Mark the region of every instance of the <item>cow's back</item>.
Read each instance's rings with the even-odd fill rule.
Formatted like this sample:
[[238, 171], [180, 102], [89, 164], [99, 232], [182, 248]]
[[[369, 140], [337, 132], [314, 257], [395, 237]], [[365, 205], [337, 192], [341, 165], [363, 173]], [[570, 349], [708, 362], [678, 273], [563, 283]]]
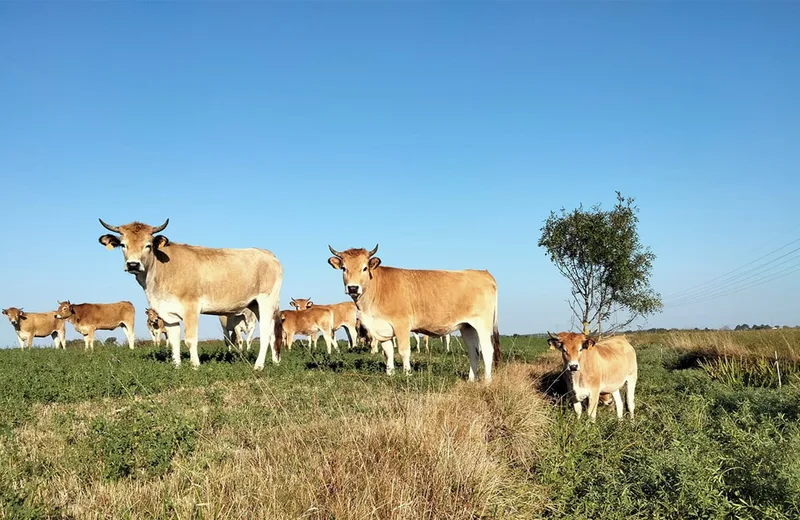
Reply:
[[91, 324], [97, 327], [117, 327], [121, 323], [125, 323], [132, 324], [134, 321], [135, 309], [133, 305], [130, 301], [122, 301], [120, 302], [95, 304], [97, 303], [74, 304], [73, 308], [80, 324], [85, 325]]
[[448, 332], [441, 329], [442, 324], [454, 325], [466, 319], [478, 316], [488, 319], [489, 313], [493, 312], [497, 302], [497, 284], [493, 276], [485, 270], [465, 270], [457, 271], [435, 270], [415, 270], [386, 267], [378, 267], [379, 274], [373, 280], [380, 280], [376, 293], [370, 299], [369, 312], [377, 317], [408, 316], [413, 329], [423, 330], [434, 335], [439, 335]]
[[283, 276], [282, 267], [276, 256], [266, 249], [252, 248], [239, 249], [221, 248], [209, 248], [184, 244], [171, 243], [159, 249], [153, 274], [147, 277], [146, 290], [153, 293], [158, 299], [201, 300], [212, 302], [221, 302], [220, 312], [230, 307], [245, 307], [252, 302], [256, 295], [274, 292], [280, 285]]
[[599, 341], [585, 352], [591, 355], [587, 358], [588, 363], [582, 361], [582, 370], [591, 371], [592, 379], [599, 379], [612, 385], [619, 384], [627, 377], [638, 372], [636, 355], [635, 350], [627, 339], [623, 336], [614, 336]]
[[27, 332], [32, 332], [35, 336], [44, 337], [49, 335], [56, 331], [64, 331], [64, 321], [55, 318], [56, 310], [48, 313], [25, 313], [26, 319], [21, 321], [21, 330]]

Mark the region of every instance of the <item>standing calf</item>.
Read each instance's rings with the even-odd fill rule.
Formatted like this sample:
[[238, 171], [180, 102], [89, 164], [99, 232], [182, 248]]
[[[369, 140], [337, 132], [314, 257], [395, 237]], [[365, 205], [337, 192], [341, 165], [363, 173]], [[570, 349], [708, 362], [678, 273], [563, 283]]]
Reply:
[[53, 338], [55, 343], [55, 348], [60, 348], [65, 349], [65, 326], [63, 322], [55, 318], [52, 312], [46, 313], [27, 313], [19, 308], [12, 307], [2, 310], [2, 314], [7, 316], [17, 335], [20, 348], [24, 348], [26, 340], [29, 350], [32, 346], [34, 337], [45, 337], [49, 336]]
[[220, 315], [219, 320], [223, 330], [224, 339], [228, 346], [228, 350], [231, 351], [231, 344], [235, 342], [240, 352], [241, 352], [246, 341], [246, 349], [249, 353], [251, 347], [252, 337], [258, 320], [256, 314], [249, 308], [245, 308], [242, 313], [238, 314]]
[[160, 346], [161, 337], [163, 333], [165, 340], [167, 337], [166, 327], [164, 321], [153, 308], [147, 308], [145, 311], [147, 318], [147, 327], [156, 346]]
[[73, 304], [68, 301], [60, 302], [55, 315], [57, 319], [69, 321], [80, 334], [84, 336], [86, 350], [93, 348], [95, 330], [113, 330], [121, 326], [125, 331], [130, 349], [134, 349], [135, 332], [134, 334], [135, 309], [131, 302], [127, 301], [105, 304], [88, 303], [78, 304]]
[[550, 348], [561, 350], [565, 370], [568, 374], [568, 385], [574, 396], [573, 406], [579, 417], [582, 411], [581, 401], [588, 398], [589, 402], [587, 412], [592, 421], [596, 420], [597, 409], [601, 394], [609, 393], [613, 396], [618, 418], [623, 419], [623, 405], [620, 394], [621, 387], [627, 383], [626, 394], [627, 405], [631, 420], [634, 416], [634, 395], [638, 374], [637, 357], [634, 349], [624, 336], [610, 337], [597, 342], [581, 333], [562, 332], [556, 336], [548, 331]]
[[333, 340], [333, 314], [331, 310], [313, 307], [305, 310], [287, 310], [281, 311], [279, 315], [283, 333], [283, 339], [290, 350], [295, 333], [310, 336], [319, 332], [324, 338], [327, 348], [328, 355], [332, 350], [332, 346], [336, 347], [338, 353], [339, 347]]
[[[332, 329], [334, 334], [340, 328], [344, 328], [348, 338], [349, 348], [352, 349], [355, 345], [358, 337], [356, 329], [357, 319], [357, 309], [355, 304], [351, 301], [325, 305], [317, 305], [310, 299], [294, 299], [289, 303], [298, 310], [310, 309], [312, 306], [316, 308], [329, 309], [333, 314], [333, 324]], [[316, 344], [317, 338], [316, 333], [309, 337], [309, 342]]]

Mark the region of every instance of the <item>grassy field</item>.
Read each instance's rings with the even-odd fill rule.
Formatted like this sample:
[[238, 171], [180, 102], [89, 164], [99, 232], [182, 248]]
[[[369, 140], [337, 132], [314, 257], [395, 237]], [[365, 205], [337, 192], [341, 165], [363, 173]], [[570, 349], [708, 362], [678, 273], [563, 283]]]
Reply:
[[[637, 349], [640, 368], [636, 422], [618, 422], [612, 407], [601, 407], [596, 425], [577, 420], [564, 398], [559, 355], [547, 349], [544, 338], [503, 337], [503, 362], [491, 386], [466, 383], [468, 364], [462, 348], [456, 342], [448, 355], [435, 340], [429, 353], [412, 354], [413, 376], [386, 376], [381, 358], [364, 350], [328, 356], [320, 348], [313, 354], [296, 343], [277, 368], [268, 364], [262, 374], [252, 372], [255, 351], [243, 358], [217, 342], [201, 343], [201, 369], [171, 368], [167, 351], [144, 344], [133, 351], [120, 347], [96, 347], [95, 351], [44, 349], [0, 351], [0, 516], [7, 518], [441, 518], [800, 518], [800, 374], [795, 353], [800, 345], [800, 330], [629, 336]], [[773, 358], [777, 349], [781, 373], [780, 388]]]

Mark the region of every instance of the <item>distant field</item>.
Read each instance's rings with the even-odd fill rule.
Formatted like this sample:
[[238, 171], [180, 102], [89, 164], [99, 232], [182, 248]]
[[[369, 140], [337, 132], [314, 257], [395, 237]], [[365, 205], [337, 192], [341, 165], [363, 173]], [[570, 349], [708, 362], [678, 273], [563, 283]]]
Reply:
[[[276, 368], [268, 363], [262, 374], [251, 370], [257, 348], [243, 359], [217, 342], [201, 342], [201, 369], [171, 367], [167, 350], [144, 344], [133, 351], [120, 347], [97, 347], [94, 352], [45, 348], [0, 350], [0, 516], [7, 518], [519, 518], [800, 518], [800, 371], [797, 367], [800, 331], [760, 331], [754, 332], [629, 335], [637, 349], [640, 367], [636, 421], [618, 423], [612, 408], [601, 408], [596, 425], [577, 420], [560, 396], [564, 390], [558, 355], [547, 349], [544, 338], [503, 337], [503, 363], [492, 386], [466, 383], [467, 356], [456, 342], [448, 355], [437, 341], [431, 341], [431, 352], [412, 353], [413, 376], [385, 376], [382, 358], [363, 350], [327, 356], [321, 348], [312, 354], [298, 342]], [[765, 360], [778, 350], [782, 386], [777, 388], [777, 368]]]

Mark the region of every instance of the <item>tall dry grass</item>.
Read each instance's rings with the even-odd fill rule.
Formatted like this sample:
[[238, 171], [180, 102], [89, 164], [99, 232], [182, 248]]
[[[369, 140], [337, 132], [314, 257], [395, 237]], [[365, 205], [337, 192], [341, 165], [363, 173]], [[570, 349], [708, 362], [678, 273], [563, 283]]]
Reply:
[[800, 363], [800, 329], [766, 329], [754, 331], [673, 331], [662, 333], [638, 333], [628, 334], [629, 339], [636, 345], [651, 344], [660, 344], [680, 351], [695, 352], [710, 357], [735, 357], [755, 359], [764, 358], [774, 358], [776, 352], [779, 359], [794, 363]]
[[[66, 515], [81, 518], [366, 518], [405, 519], [528, 518], [543, 505], [544, 496], [524, 474], [536, 461], [547, 434], [548, 408], [534, 387], [530, 366], [509, 365], [501, 369], [492, 385], [459, 383], [445, 391], [424, 394], [383, 390], [379, 395], [363, 395], [363, 413], [348, 409], [334, 417], [312, 410], [300, 416], [281, 411], [281, 402], [270, 402], [269, 391], [262, 395], [276, 415], [269, 420], [250, 417], [242, 408], [252, 402], [252, 396], [242, 397], [243, 384], [223, 384], [223, 411], [242, 418], [237, 421], [214, 422], [197, 394], [163, 396], [184, 403], [183, 414], [202, 426], [197, 447], [192, 454], [174, 458], [172, 470], [159, 478], [134, 477], [112, 482], [102, 478], [99, 462], [83, 460], [79, 449], [86, 436], [84, 424], [94, 415], [115, 413], [121, 403], [111, 401], [74, 406], [50, 405], [37, 411], [37, 420], [18, 429], [16, 438], [27, 446], [7, 470], [23, 478], [32, 473], [25, 468], [47, 465], [46, 476], [36, 485], [38, 501]], [[83, 416], [68, 433], [61, 430], [59, 424], [64, 412]]]

